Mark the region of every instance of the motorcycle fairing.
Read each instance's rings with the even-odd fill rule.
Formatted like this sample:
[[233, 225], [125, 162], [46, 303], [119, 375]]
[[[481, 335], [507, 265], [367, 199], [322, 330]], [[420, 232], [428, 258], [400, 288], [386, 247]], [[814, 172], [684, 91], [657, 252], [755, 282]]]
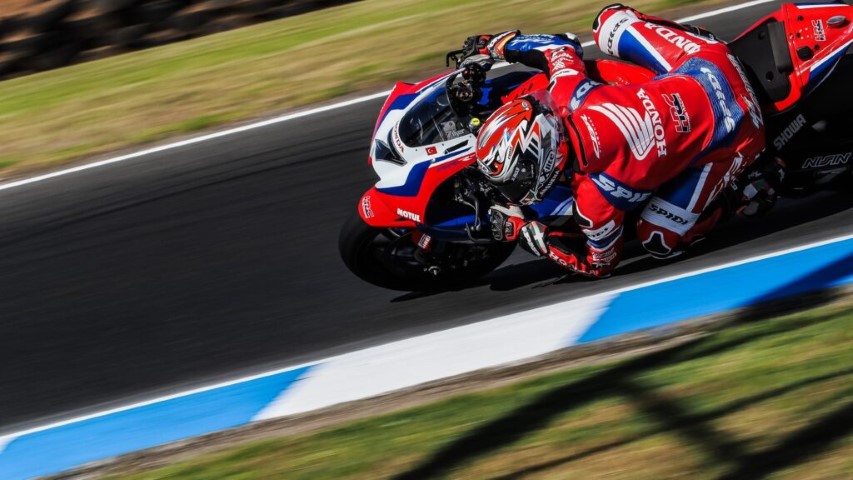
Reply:
[[[428, 105], [436, 94], [440, 95], [451, 72], [416, 84], [398, 83], [384, 103], [374, 130], [374, 140], [368, 162], [373, 167], [380, 179], [362, 198], [360, 213], [365, 222], [373, 226], [380, 226], [412, 228], [419, 224], [424, 224], [430, 197], [437, 187], [464, 168], [474, 164], [476, 159], [472, 151], [476, 138], [471, 132], [433, 143], [424, 144], [408, 142], [401, 133], [401, 125], [407, 116], [418, 102]], [[517, 91], [521, 87], [540, 89], [548, 83], [544, 75], [530, 72], [507, 75], [503, 82], [508, 85], [488, 85], [484, 92], [484, 98], [505, 90]], [[395, 158], [378, 158], [380, 150]]]
[[474, 164], [476, 158], [474, 153], [460, 155], [454, 154], [448, 159], [440, 161], [427, 159], [412, 166], [408, 173], [405, 184], [395, 187], [381, 188], [374, 186], [363, 195], [361, 205], [368, 201], [371, 205], [371, 212], [361, 208], [359, 212], [365, 222], [372, 226], [385, 227], [413, 228], [420, 224], [425, 223], [426, 213], [431, 193], [442, 183], [464, 168]]
[[[814, 4], [785, 4], [777, 11], [759, 20], [729, 44], [732, 49], [752, 72], [752, 83], [764, 94], [763, 111], [772, 114], [782, 112], [797, 104], [803, 96], [811, 92], [826, 79], [853, 42], [853, 7], [844, 3], [827, 2]], [[828, 20], [837, 18], [832, 25]]]
[[[405, 141], [400, 131], [401, 122], [415, 102], [432, 101], [430, 97], [441, 93], [449, 73], [415, 85], [398, 83], [385, 103], [376, 126], [369, 160], [380, 179], [362, 198], [362, 206], [368, 202], [372, 208], [368, 211], [361, 207], [360, 214], [365, 222], [373, 226], [411, 228], [424, 222], [431, 193], [443, 182], [474, 162], [475, 158], [472, 152], [475, 139], [474, 135], [469, 133], [434, 143], [420, 145]], [[390, 159], [376, 158], [377, 145], [393, 150], [398, 158]]]

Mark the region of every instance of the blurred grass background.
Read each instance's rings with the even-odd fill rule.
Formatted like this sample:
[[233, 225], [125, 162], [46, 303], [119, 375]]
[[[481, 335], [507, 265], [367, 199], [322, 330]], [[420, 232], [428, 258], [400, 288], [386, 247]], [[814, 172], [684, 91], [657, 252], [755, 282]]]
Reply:
[[[0, 175], [7, 177], [102, 153], [206, 129], [362, 91], [387, 88], [396, 80], [416, 80], [444, 69], [444, 52], [458, 48], [468, 34], [519, 28], [526, 32], [588, 32], [594, 15], [606, 2], [571, 0], [368, 0], [188, 41], [15, 79], [0, 83]], [[631, 5], [652, 13], [684, 3], [700, 3], [681, 0], [642, 0]]]
[[256, 441], [152, 471], [113, 477], [134, 480], [185, 479], [378, 479], [473, 478], [508, 479], [592, 478], [656, 480], [661, 478], [720, 479], [830, 479], [853, 478], [853, 331], [853, 301], [849, 296], [836, 303], [805, 312], [764, 320], [747, 315], [716, 333], [663, 350], [604, 365], [571, 368], [498, 389], [452, 397], [438, 403], [352, 423], [315, 433]]

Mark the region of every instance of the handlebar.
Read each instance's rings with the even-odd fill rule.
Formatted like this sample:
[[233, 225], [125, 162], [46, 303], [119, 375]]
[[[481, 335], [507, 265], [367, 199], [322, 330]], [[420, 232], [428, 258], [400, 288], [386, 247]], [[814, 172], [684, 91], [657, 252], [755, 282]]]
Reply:
[[446, 66], [449, 67], [452, 59], [457, 69], [461, 66], [461, 62], [464, 61], [464, 57], [460, 56], [464, 54], [464, 50], [461, 49], [457, 50], [451, 51], [446, 54]]

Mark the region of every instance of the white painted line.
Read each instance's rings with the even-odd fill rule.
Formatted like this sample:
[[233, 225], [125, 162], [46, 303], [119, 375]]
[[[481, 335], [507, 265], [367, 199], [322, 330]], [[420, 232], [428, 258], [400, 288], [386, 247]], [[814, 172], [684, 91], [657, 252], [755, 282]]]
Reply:
[[0, 437], [0, 455], [2, 455], [6, 447], [9, 443], [17, 437], [11, 435], [9, 436]]
[[163, 145], [116, 157], [42, 175], [0, 185], [0, 191], [34, 183], [61, 176], [149, 155], [169, 150], [199, 143], [256, 129], [320, 113], [342, 108], [388, 96], [390, 90], [329, 105], [286, 115], [213, 133], [173, 143]]
[[738, 266], [763, 260], [776, 257], [798, 252], [831, 244], [838, 243], [853, 239], [853, 233], [837, 237], [812, 243], [805, 245], [786, 249], [727, 263], [672, 276], [667, 277], [613, 290], [613, 293], [622, 293], [672, 281]]
[[752, 7], [755, 6], [776, 1], [777, 0], [754, 0], [746, 3], [730, 6], [691, 16], [685, 17], [675, 21], [679, 23], [685, 23], [718, 15]]
[[103, 411], [85, 415], [13, 433], [0, 437], [0, 448], [4, 442], [7, 444], [16, 438], [27, 435], [65, 426], [72, 424], [131, 410], [175, 399], [255, 380], [298, 369], [315, 366], [318, 362], [309, 362], [264, 372], [245, 377], [171, 394], [140, 402]]
[[[273, 370], [209, 386], [202, 387], [157, 398], [150, 400], [66, 420], [17, 432], [0, 437], [0, 441], [8, 442], [15, 438], [71, 424], [165, 401], [269, 376], [300, 368], [328, 363], [349, 354], [344, 354], [315, 361]], [[732, 262], [659, 279], [600, 293], [595, 295], [613, 295], [658, 284], [737, 266], [753, 262], [785, 255], [853, 239], [853, 233], [830, 239], [793, 247]], [[519, 312], [519, 313], [503, 317], [508, 322], [517, 321], [529, 312]], [[576, 300], [576, 299], [550, 305], [547, 307], [559, 307]], [[445, 331], [433, 332], [438, 334]], [[562, 342], [568, 340], [563, 337]]]
[[[385, 97], [389, 94], [391, 90], [381, 92], [321, 107], [285, 115], [278, 117], [185, 140], [142, 150], [128, 154], [49, 173], [3, 184], [0, 184], [0, 191], [15, 188], [70, 174], [170, 150], [252, 130], [283, 122], [337, 109], [344, 108], [357, 104]], [[676, 20], [678, 22], [689, 22], [747, 8], [777, 0], [754, 0], [746, 3], [723, 8]], [[595, 45], [593, 41], [587, 41], [581, 45], [587, 47]]]
[[349, 401], [367, 398], [436, 380], [535, 357], [563, 348], [567, 342], [573, 343], [603, 314], [615, 294], [600, 294], [492, 319], [390, 343], [346, 354], [320, 364], [282, 394], [255, 417], [255, 421], [280, 417], [314, 410]]
[[820, 4], [814, 4], [798, 5], [797, 8], [800, 9], [810, 9], [819, 8], [832, 7], [836, 7], [844, 5], [845, 4], [837, 3], [824, 3]]

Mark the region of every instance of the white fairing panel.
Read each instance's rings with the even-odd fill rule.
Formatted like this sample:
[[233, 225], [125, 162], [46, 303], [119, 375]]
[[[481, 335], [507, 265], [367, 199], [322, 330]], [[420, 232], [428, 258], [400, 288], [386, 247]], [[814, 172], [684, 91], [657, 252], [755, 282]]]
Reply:
[[[472, 134], [461, 136], [445, 142], [413, 147], [404, 144], [399, 133], [399, 123], [409, 108], [417, 103], [442, 85], [443, 78], [422, 90], [406, 109], [390, 110], [376, 130], [375, 138], [387, 143], [401, 158], [405, 160], [405, 165], [400, 165], [393, 162], [374, 158], [372, 165], [380, 179], [376, 186], [379, 190], [398, 187], [405, 185], [413, 169], [417, 166], [426, 162], [431, 163], [431, 167], [459, 157], [460, 155], [469, 153], [473, 147], [476, 139]], [[453, 147], [453, 155], [448, 158], [448, 150]], [[458, 145], [463, 142], [467, 142], [463, 147]]]

